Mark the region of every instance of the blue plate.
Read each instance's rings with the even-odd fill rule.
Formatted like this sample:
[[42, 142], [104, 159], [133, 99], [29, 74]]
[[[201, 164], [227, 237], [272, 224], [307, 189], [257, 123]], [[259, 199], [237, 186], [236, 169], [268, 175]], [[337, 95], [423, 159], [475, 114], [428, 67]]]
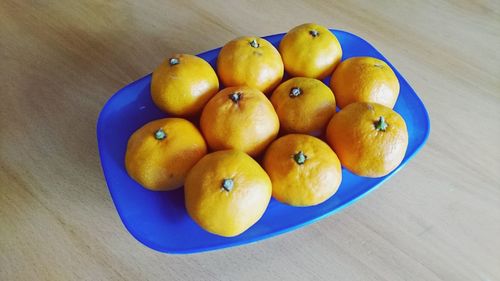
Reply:
[[[193, 253], [218, 249], [250, 243], [290, 231], [322, 219], [358, 200], [393, 175], [413, 157], [422, 147], [428, 138], [430, 127], [429, 117], [423, 104], [416, 94], [400, 74], [375, 48], [358, 36], [342, 31], [332, 30], [342, 45], [344, 59], [355, 56], [371, 56], [384, 60], [393, 68], [400, 82], [400, 93], [395, 109], [405, 119], [409, 134], [409, 145], [403, 162], [395, 171], [382, 178], [367, 178], [356, 176], [343, 168], [343, 181], [337, 193], [324, 203], [313, 207], [298, 208], [285, 205], [272, 199], [263, 217], [253, 226], [241, 235], [231, 238], [220, 237], [209, 233], [200, 228], [188, 215], [185, 209], [182, 189], [168, 192], [154, 192], [146, 190], [128, 176], [124, 166], [124, 158], [127, 142], [132, 133], [143, 125], [152, 120], [167, 117], [153, 103], [150, 97], [150, 87], [151, 75], [142, 78], [125, 87], [112, 96], [101, 111], [97, 126], [97, 136], [102, 168], [115, 206], [125, 226], [134, 237], [145, 245], [158, 251], [169, 253]], [[214, 67], [220, 48], [197, 55], [207, 61]], [[263, 37], [277, 47], [284, 34]]]

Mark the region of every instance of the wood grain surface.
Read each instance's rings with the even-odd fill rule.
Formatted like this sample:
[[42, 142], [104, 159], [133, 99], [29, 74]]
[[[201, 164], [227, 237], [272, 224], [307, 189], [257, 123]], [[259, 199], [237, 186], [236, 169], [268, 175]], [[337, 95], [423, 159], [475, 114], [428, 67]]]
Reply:
[[[500, 280], [500, 1], [263, 1], [24, 1], [2, 0], [0, 7], [0, 280]], [[197, 53], [220, 46], [229, 40], [242, 35], [265, 35], [283, 32], [303, 22], [313, 22], [354, 33], [369, 41], [388, 58], [409, 82], [425, 103], [431, 118], [432, 131], [427, 145], [406, 167], [376, 191], [343, 211], [305, 228], [251, 245], [195, 255], [165, 255], [139, 244], [124, 228], [111, 201], [100, 167], [95, 132], [98, 113], [108, 98], [120, 88], [152, 71], [161, 60], [173, 52]]]

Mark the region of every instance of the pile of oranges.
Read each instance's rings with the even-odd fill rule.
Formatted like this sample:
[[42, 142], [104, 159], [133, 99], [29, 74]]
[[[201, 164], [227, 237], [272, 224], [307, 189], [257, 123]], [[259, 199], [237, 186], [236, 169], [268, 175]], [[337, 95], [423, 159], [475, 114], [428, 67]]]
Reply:
[[[404, 119], [392, 109], [399, 95], [399, 82], [391, 67], [381, 60], [369, 57], [354, 57], [342, 61], [342, 48], [334, 34], [324, 27], [316, 24], [303, 24], [292, 29], [282, 38], [278, 49], [264, 39], [256, 37], [241, 37], [228, 42], [218, 54], [216, 72], [203, 58], [179, 53], [168, 58], [153, 71], [151, 86], [151, 95], [154, 103], [171, 117], [150, 122], [135, 132], [129, 139], [125, 160], [126, 169], [130, 176], [147, 189], [158, 191], [172, 190], [184, 186], [185, 206], [192, 219], [206, 231], [228, 237], [241, 234], [261, 218], [272, 197], [283, 203], [295, 206], [312, 206], [322, 203], [336, 193], [342, 180], [341, 166], [360, 176], [379, 177], [386, 175], [400, 164], [405, 154], [408, 142], [408, 135]], [[329, 87], [320, 80], [331, 76]], [[285, 71], [291, 77], [283, 82]], [[219, 92], [219, 80], [225, 87]]]

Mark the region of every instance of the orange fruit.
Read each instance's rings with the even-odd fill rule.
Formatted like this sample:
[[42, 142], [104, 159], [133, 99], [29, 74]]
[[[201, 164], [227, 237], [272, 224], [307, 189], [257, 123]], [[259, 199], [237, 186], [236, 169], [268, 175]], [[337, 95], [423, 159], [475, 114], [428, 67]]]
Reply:
[[200, 120], [200, 127], [210, 148], [216, 150], [237, 149], [245, 152], [252, 156], [256, 156], [265, 149], [270, 142], [277, 136], [279, 129], [279, 120], [271, 103], [263, 93], [256, 89], [248, 87], [230, 87], [222, 90], [218, 93], [208, 102], [203, 111]]
[[280, 125], [283, 130], [288, 133], [300, 133], [318, 136], [323, 133], [326, 126], [336, 110], [335, 98], [331, 90], [325, 84], [318, 80], [313, 78], [296, 77], [286, 81], [279, 85], [273, 93], [270, 99], [275, 109], [280, 121]]
[[125, 159], [126, 170], [131, 177], [147, 189], [154, 190], [172, 190], [182, 186], [188, 172], [194, 164], [206, 154], [207, 148], [204, 140], [201, 134], [195, 126], [187, 120], [179, 118], [165, 118], [150, 122], [145, 125], [132, 134], [128, 142]]
[[330, 83], [331, 88], [335, 94], [338, 106], [342, 108], [353, 102], [374, 102], [393, 108], [398, 97], [400, 87], [398, 79], [390, 66], [383, 61], [372, 57], [353, 57], [341, 62], [332, 75]]
[[311, 23], [307, 23], [298, 26], [290, 30], [282, 39], [279, 46], [279, 51], [283, 60], [285, 69], [291, 76], [299, 76], [322, 79], [330, 75], [336, 66], [340, 62], [342, 55], [342, 49], [340, 44], [335, 35], [326, 28], [320, 25]]
[[272, 187], [269, 177], [257, 162], [245, 153], [235, 150], [227, 150], [209, 153], [197, 163], [188, 174], [185, 185], [185, 203], [188, 213], [198, 225], [207, 231], [219, 235], [229, 237], [239, 235], [258, 221], [262, 216], [267, 207], [270, 200]]
[[280, 54], [272, 44], [266, 40], [258, 37], [240, 37], [229, 42], [223, 46], [218, 56], [217, 63], [217, 72], [221, 81], [226, 87], [237, 86], [247, 86], [256, 88], [265, 93], [269, 93], [273, 89], [280, 83], [284, 73], [284, 69]]
[[218, 92], [219, 84], [217, 76], [214, 70], [208, 62], [196, 56], [185, 54], [177, 54], [167, 59], [155, 69], [152, 75], [151, 88], [151, 95], [154, 102], [160, 109], [172, 115], [179, 116], [189, 116], [199, 113], [209, 99]]
[[271, 178], [272, 185], [273, 197], [279, 201], [294, 206], [310, 206], [319, 204], [325, 201], [333, 195], [338, 189], [342, 178], [340, 162], [336, 155], [326, 143], [317, 138], [308, 135], [298, 134], [291, 134], [280, 138], [273, 142], [265, 153], [263, 164], [264, 168]]
[[380, 177], [386, 175], [397, 167], [403, 159], [408, 145], [408, 134], [406, 124], [403, 118], [397, 113], [388, 107], [375, 103], [358, 102], [350, 104], [333, 116], [327, 128], [327, 139], [329, 144], [337, 154], [343, 166], [355, 174], [366, 177]]

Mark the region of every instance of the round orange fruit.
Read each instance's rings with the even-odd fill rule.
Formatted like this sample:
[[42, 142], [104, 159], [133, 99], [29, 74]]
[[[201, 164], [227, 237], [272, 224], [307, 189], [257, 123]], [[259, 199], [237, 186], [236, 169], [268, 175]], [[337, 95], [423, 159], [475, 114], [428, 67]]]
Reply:
[[322, 82], [313, 78], [297, 77], [286, 81], [279, 85], [273, 93], [270, 99], [275, 109], [280, 121], [280, 125], [283, 131], [287, 133], [299, 133], [308, 134], [316, 136], [323, 134], [325, 128], [336, 110], [335, 98], [331, 90]]
[[279, 51], [283, 60], [285, 69], [290, 75], [322, 79], [330, 75], [336, 66], [340, 61], [342, 57], [342, 49], [340, 44], [335, 35], [326, 28], [320, 25], [311, 23], [307, 23], [298, 26], [290, 30], [282, 39], [279, 46]]
[[216, 150], [237, 149], [245, 152], [252, 156], [256, 156], [265, 149], [270, 142], [277, 136], [279, 129], [279, 120], [271, 103], [263, 93], [256, 89], [248, 87], [230, 87], [222, 90], [218, 93], [208, 102], [203, 111], [200, 120], [200, 127], [210, 148]]
[[387, 107], [376, 103], [357, 102], [350, 104], [334, 115], [327, 128], [327, 139], [329, 144], [337, 154], [343, 166], [352, 172], [360, 176], [369, 177], [378, 177], [385, 176], [397, 167], [403, 159], [408, 145], [408, 134], [406, 124], [404, 120], [398, 113]]
[[284, 73], [284, 69], [280, 54], [272, 44], [266, 40], [258, 37], [240, 37], [229, 42], [222, 48], [218, 56], [217, 63], [217, 72], [221, 81], [226, 87], [237, 86], [247, 86], [255, 88], [267, 94], [273, 90], [280, 82]]
[[289, 134], [274, 141], [267, 150], [265, 154], [263, 164], [264, 168], [271, 178], [272, 186], [272, 194], [274, 198], [281, 202], [294, 206], [311, 206], [319, 204], [325, 201], [337, 192], [342, 178], [340, 162], [336, 155], [326, 143], [317, 138], [308, 135], [298, 134]]
[[162, 62], [154, 71], [152, 75], [151, 88], [151, 95], [154, 102], [160, 109], [174, 116], [190, 116], [199, 113], [203, 107], [213, 95], [217, 93], [219, 88], [219, 84], [217, 76], [214, 70], [208, 62], [196, 56], [185, 54], [176, 54]]
[[125, 159], [125, 166], [128, 173], [131, 177], [147, 189], [154, 190], [172, 190], [181, 187], [184, 183], [185, 177], [194, 164], [206, 154], [207, 148], [204, 140], [201, 134], [195, 126], [190, 122], [184, 119], [178, 118], [165, 118], [150, 122], [145, 125], [132, 134], [128, 142]]
[[219, 235], [229, 237], [239, 235], [258, 221], [262, 216], [270, 201], [272, 188], [270, 178], [257, 162], [243, 152], [235, 150], [226, 150], [209, 153], [197, 163], [188, 174], [185, 185], [185, 205], [189, 214], [197, 224], [207, 231]]
[[390, 66], [383, 61], [372, 57], [353, 57], [341, 62], [332, 74], [330, 86], [334, 93], [339, 107], [342, 108], [353, 102], [374, 102], [393, 108], [395, 104], [399, 94], [400, 87], [398, 79]]

